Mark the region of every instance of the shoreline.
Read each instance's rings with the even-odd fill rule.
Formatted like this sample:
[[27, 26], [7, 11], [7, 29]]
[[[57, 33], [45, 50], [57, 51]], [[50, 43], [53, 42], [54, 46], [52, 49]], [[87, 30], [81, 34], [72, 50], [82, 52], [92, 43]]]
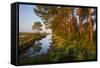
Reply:
[[[30, 33], [26, 33], [27, 37], [31, 36], [30, 37], [30, 39], [28, 39], [24, 40], [24, 43], [19, 43], [19, 54], [20, 54], [25, 50], [31, 46], [36, 42], [34, 41], [40, 40], [44, 38], [49, 34], [47, 33], [42, 33], [38, 35], [38, 34], [31, 33], [31, 35]], [[20, 37], [19, 40], [21, 39]], [[23, 42], [23, 37], [22, 40]], [[29, 35], [28, 36], [28, 34], [29, 34]], [[34, 36], [34, 37], [33, 38], [33, 36]], [[25, 37], [24, 36], [24, 38], [25, 38]]]

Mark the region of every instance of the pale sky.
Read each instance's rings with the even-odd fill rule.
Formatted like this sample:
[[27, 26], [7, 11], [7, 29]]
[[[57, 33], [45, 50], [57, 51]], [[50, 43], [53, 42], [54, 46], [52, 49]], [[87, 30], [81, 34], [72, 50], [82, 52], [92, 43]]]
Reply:
[[[19, 32], [34, 32], [32, 29], [32, 24], [33, 26], [34, 22], [39, 21], [43, 24], [43, 22], [35, 13], [33, 9], [34, 7], [35, 9], [35, 5], [30, 5], [24, 4], [20, 4], [19, 7]], [[42, 30], [46, 30], [44, 28], [44, 24], [42, 28], [44, 29]]]

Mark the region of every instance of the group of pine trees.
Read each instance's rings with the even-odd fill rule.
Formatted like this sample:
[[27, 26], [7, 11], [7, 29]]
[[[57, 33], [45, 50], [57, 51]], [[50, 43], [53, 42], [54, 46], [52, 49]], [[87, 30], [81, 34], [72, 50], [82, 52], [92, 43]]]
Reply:
[[92, 60], [96, 59], [96, 10], [95, 8], [83, 7], [74, 7], [58, 6], [45, 6], [47, 5], [43, 6], [39, 5], [37, 6], [33, 9], [37, 16], [41, 18], [45, 25], [46, 25], [52, 29], [52, 42], [51, 46], [52, 44], [51, 52], [49, 52], [48, 59], [49, 57], [51, 62], [54, 61], [63, 61], [61, 62], [65, 61], [82, 60], [86, 60], [90, 59]]
[[[88, 35], [91, 42], [93, 39], [93, 28], [95, 23], [94, 22], [96, 18], [96, 14], [94, 13], [96, 13], [96, 9], [94, 8], [82, 7], [84, 8], [78, 7], [68, 7], [62, 6], [64, 7], [60, 6], [36, 6], [36, 8], [34, 8], [34, 10], [37, 15], [38, 16], [43, 20], [45, 24], [49, 24], [53, 25], [51, 26], [53, 31], [60, 33], [68, 33], [68, 31], [73, 32], [71, 33], [75, 32], [76, 27], [77, 29], [77, 30], [81, 38], [82, 34], [83, 30], [84, 30], [86, 29], [83, 29], [83, 25], [86, 24], [88, 25], [86, 26], [88, 31], [88, 34], [90, 35]], [[85, 19], [85, 23], [84, 21]]]

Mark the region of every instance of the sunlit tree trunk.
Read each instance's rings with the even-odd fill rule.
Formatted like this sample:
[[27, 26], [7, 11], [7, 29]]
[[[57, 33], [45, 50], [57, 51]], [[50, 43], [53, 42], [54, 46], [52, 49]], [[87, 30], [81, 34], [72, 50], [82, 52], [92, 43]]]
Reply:
[[93, 31], [92, 26], [93, 28], [92, 23], [92, 18], [91, 13], [91, 9], [89, 9], [89, 38], [91, 42], [93, 39]]
[[72, 27], [73, 27], [71, 15], [72, 11], [72, 8], [68, 8], [66, 11], [66, 17], [67, 15], [66, 20], [66, 31], [69, 32], [71, 31], [72, 33]]
[[71, 22], [71, 32], [74, 32], [74, 17], [72, 15]]
[[68, 20], [70, 19], [66, 18], [65, 24], [64, 24], [66, 29], [66, 33], [67, 31], [68, 33], [70, 28], [69, 27], [69, 21]]
[[66, 32], [70, 31], [69, 30], [69, 24], [68, 20], [69, 18], [67, 16], [65, 23]]
[[80, 14], [80, 8], [78, 8], [78, 17], [79, 23], [78, 28], [80, 36], [82, 36], [82, 22], [80, 16], [81, 12]]

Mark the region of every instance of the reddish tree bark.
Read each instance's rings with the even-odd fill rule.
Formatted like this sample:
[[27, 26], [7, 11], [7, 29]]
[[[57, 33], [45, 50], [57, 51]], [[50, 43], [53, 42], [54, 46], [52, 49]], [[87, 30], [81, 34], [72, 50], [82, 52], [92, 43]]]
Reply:
[[71, 32], [74, 32], [74, 17], [72, 15], [71, 22]]
[[82, 24], [80, 16], [80, 8], [78, 8], [78, 17], [79, 23], [78, 27], [80, 36], [82, 36]]
[[93, 39], [93, 29], [92, 26], [93, 28], [92, 23], [92, 18], [91, 13], [91, 9], [89, 9], [89, 38], [91, 42]]

